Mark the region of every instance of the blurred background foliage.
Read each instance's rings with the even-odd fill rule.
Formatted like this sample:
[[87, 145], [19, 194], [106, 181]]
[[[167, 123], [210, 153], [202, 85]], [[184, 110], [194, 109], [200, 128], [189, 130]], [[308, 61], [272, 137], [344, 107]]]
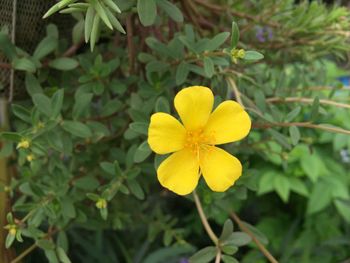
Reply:
[[[202, 226], [191, 196], [181, 197], [162, 189], [157, 180], [155, 170], [165, 156], [154, 156], [146, 142], [150, 114], [158, 111], [174, 113], [173, 98], [177, 91], [186, 86], [201, 85], [211, 87], [216, 97], [215, 103], [231, 98], [245, 106], [253, 121], [252, 131], [245, 140], [224, 147], [239, 158], [244, 166], [243, 175], [235, 185], [225, 193], [213, 193], [201, 182], [197, 191], [214, 232], [220, 237], [223, 262], [274, 262], [257, 244], [261, 245], [280, 262], [347, 262], [350, 256], [350, 160], [349, 9], [339, 3], [324, 3], [317, 1], [268, 0], [264, 1], [154, 0], [91, 0], [87, 1], [64, 0], [53, 3], [47, 13], [36, 13], [37, 18], [54, 16], [58, 22], [72, 20], [72, 35], [62, 34], [55, 24], [46, 23], [46, 32], [32, 50], [14, 44], [16, 36], [11, 38], [12, 26], [2, 21], [0, 37], [0, 70], [14, 72], [2, 80], [0, 169], [1, 233], [1, 262], [102, 262], [212, 262], [217, 252]], [[33, 36], [21, 32], [19, 42], [29, 41]], [[9, 98], [9, 115], [5, 110]]]

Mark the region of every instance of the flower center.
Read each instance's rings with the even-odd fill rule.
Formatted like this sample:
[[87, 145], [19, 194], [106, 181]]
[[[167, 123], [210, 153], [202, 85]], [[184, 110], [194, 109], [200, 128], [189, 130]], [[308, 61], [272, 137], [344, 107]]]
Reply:
[[205, 135], [203, 132], [203, 129], [197, 129], [199, 130], [191, 131], [187, 131], [186, 138], [185, 147], [191, 150], [194, 154], [198, 155], [200, 149], [205, 147], [206, 145], [210, 144], [210, 137]]

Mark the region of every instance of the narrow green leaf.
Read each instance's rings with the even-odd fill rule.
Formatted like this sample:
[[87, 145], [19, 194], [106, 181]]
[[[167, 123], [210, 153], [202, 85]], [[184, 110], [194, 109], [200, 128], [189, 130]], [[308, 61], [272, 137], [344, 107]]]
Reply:
[[50, 60], [49, 66], [58, 70], [66, 71], [74, 69], [79, 65], [78, 61], [76, 59], [63, 57], [62, 58], [58, 58], [51, 61]]
[[137, 181], [138, 180], [128, 180], [127, 183], [129, 189], [132, 194], [136, 197], [141, 200], [143, 200], [145, 196], [143, 191], [140, 185]]
[[231, 49], [232, 49], [236, 48], [239, 40], [240, 35], [238, 26], [236, 22], [232, 22], [231, 33]]
[[312, 214], [318, 212], [322, 210], [330, 204], [332, 199], [331, 193], [331, 189], [328, 184], [322, 181], [318, 181], [315, 185], [311, 193], [310, 197], [308, 201], [307, 212], [308, 214]]
[[72, 115], [74, 120], [75, 120], [82, 116], [84, 112], [88, 109], [88, 107], [90, 104], [93, 97], [93, 94], [91, 93], [83, 93], [78, 96], [78, 98], [76, 98], [75, 103], [73, 107], [73, 110]]
[[39, 82], [36, 77], [32, 74], [31, 73], [27, 73], [25, 79], [26, 91], [27, 89], [28, 94], [32, 96], [35, 94], [39, 93], [43, 93], [43, 90]]
[[41, 113], [49, 117], [51, 117], [52, 113], [52, 104], [51, 99], [46, 96], [46, 95], [38, 93], [39, 94], [34, 94], [32, 98], [34, 104]]
[[288, 122], [292, 121], [293, 120], [298, 116], [301, 111], [301, 107], [299, 106], [297, 106], [297, 107], [292, 110], [292, 111], [287, 114], [285, 121]]
[[102, 2], [98, 1], [96, 1], [92, 2], [94, 3], [95, 10], [101, 19], [105, 24], [108, 28], [113, 29], [113, 27], [106, 13], [106, 8]]
[[301, 136], [298, 127], [294, 126], [290, 126], [289, 129], [289, 133], [291, 137], [292, 143], [293, 145], [297, 145], [299, 141]]
[[123, 27], [120, 23], [118, 19], [107, 9], [106, 8], [106, 13], [110, 21], [114, 28], [118, 30], [120, 32], [124, 34], [126, 34], [126, 33]]
[[290, 183], [287, 177], [286, 177], [282, 175], [279, 175], [275, 177], [273, 182], [275, 190], [283, 201], [284, 202], [286, 203], [288, 201], [290, 192]]
[[178, 85], [180, 85], [184, 83], [187, 79], [189, 72], [189, 64], [184, 61], [182, 61], [178, 66], [176, 72], [175, 78], [177, 86]]
[[264, 58], [263, 54], [260, 53], [256, 51], [247, 51], [246, 50], [245, 55], [243, 59], [247, 61], [255, 61], [260, 60]]
[[148, 123], [140, 122], [133, 122], [135, 123], [131, 123], [129, 127], [134, 131], [140, 134], [147, 135], [148, 133], [148, 128], [149, 124]]
[[34, 73], [36, 71], [36, 67], [35, 65], [30, 59], [26, 58], [16, 58], [12, 61], [12, 65], [14, 69], [19, 70], [25, 71], [30, 73]]
[[64, 95], [64, 89], [58, 89], [54, 94], [51, 99], [52, 103], [52, 116], [55, 117], [59, 115], [63, 105]]
[[169, 1], [165, 0], [157, 0], [157, 3], [162, 10], [170, 17], [176, 22], [183, 22], [184, 19], [181, 11], [178, 7]]
[[100, 17], [96, 14], [95, 13], [94, 18], [91, 32], [90, 39], [90, 44], [91, 50], [92, 52], [94, 48], [97, 41], [99, 37], [100, 23]]
[[58, 40], [55, 38], [51, 36], [47, 36], [39, 43], [34, 52], [33, 57], [34, 57], [39, 60], [40, 60], [52, 52], [57, 48], [58, 44]]
[[192, 256], [189, 258], [189, 262], [192, 263], [204, 263], [211, 262], [215, 257], [217, 252], [217, 248], [213, 246], [209, 246], [200, 250]]
[[17, 117], [24, 121], [28, 123], [31, 123], [31, 115], [30, 111], [26, 108], [20, 105], [14, 104], [11, 105], [12, 111], [16, 117]]
[[85, 20], [85, 28], [84, 32], [85, 42], [87, 43], [89, 41], [92, 30], [93, 24], [94, 23], [95, 11], [92, 5], [90, 5], [86, 13]]
[[203, 61], [204, 63], [204, 71], [207, 77], [210, 78], [214, 75], [215, 71], [214, 70], [214, 64], [211, 58], [207, 57], [205, 57]]
[[56, 250], [58, 258], [61, 261], [59, 262], [66, 263], [71, 263], [71, 262], [63, 248], [59, 247], [58, 246]]
[[118, 13], [121, 13], [121, 11], [119, 7], [112, 1], [114, 0], [103, 0], [104, 2], [109, 8]]
[[137, 3], [137, 9], [140, 20], [143, 26], [149, 26], [153, 24], [156, 18], [157, 12], [157, 7], [155, 1], [156, 0], [138, 0]]
[[89, 127], [86, 125], [80, 122], [74, 121], [64, 121], [62, 125], [62, 128], [73, 135], [78, 136], [76, 137], [88, 138], [92, 136], [92, 133]]
[[319, 98], [320, 97], [316, 96], [313, 102], [311, 109], [310, 117], [310, 121], [314, 121], [318, 119], [317, 118], [319, 114]]
[[219, 241], [225, 241], [232, 233], [234, 229], [234, 227], [232, 221], [229, 219], [227, 219], [224, 224], [222, 231], [222, 232], [219, 239], [221, 240]]
[[16, 236], [9, 233], [8, 234], [6, 238], [5, 245], [5, 246], [7, 249], [10, 248], [14, 241], [15, 241], [16, 237]]
[[155, 105], [155, 111], [158, 112], [170, 113], [170, 107], [169, 102], [166, 98], [161, 96], [161, 97], [158, 98]]
[[222, 32], [218, 34], [208, 42], [206, 46], [206, 50], [211, 51], [217, 50], [218, 48], [222, 46], [230, 35], [230, 33], [228, 32]]

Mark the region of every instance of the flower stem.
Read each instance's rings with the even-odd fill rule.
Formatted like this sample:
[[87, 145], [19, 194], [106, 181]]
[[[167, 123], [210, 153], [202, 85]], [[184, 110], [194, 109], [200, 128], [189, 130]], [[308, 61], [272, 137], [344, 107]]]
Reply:
[[271, 263], [279, 263], [265, 247], [255, 236], [243, 223], [236, 213], [235, 212], [231, 212], [230, 215], [240, 228], [240, 229], [250, 236], [255, 244], [257, 245], [259, 249], [264, 255]]
[[219, 249], [216, 256], [215, 263], [220, 263], [221, 257], [221, 250]]
[[33, 245], [28, 248], [17, 257], [13, 260], [12, 259], [11, 263], [16, 263], [20, 262], [20, 261], [34, 250], [37, 246], [37, 245], [35, 242]]
[[193, 191], [193, 195], [194, 199], [197, 209], [199, 215], [203, 225], [206, 231], [210, 238], [217, 247], [218, 244], [218, 238], [213, 231], [209, 224], [205, 214], [203, 210], [201, 202], [196, 192], [197, 191]]

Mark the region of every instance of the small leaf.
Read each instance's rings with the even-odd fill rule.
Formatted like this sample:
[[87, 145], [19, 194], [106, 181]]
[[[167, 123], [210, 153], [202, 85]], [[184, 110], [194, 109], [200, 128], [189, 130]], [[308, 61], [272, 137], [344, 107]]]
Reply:
[[55, 117], [59, 115], [63, 105], [64, 95], [64, 89], [60, 89], [56, 91], [52, 97], [51, 101], [52, 103], [52, 116]]
[[39, 43], [34, 52], [33, 57], [34, 57], [39, 60], [40, 60], [52, 52], [56, 49], [58, 44], [58, 40], [55, 38], [51, 36], [47, 36]]
[[192, 263], [205, 263], [209, 262], [215, 258], [217, 252], [217, 248], [213, 246], [209, 246], [200, 250], [192, 256], [189, 258], [189, 262]]
[[239, 263], [239, 261], [233, 257], [225, 255], [223, 255], [222, 258], [223, 262], [226, 263]]
[[232, 233], [234, 228], [233, 225], [232, 221], [229, 219], [227, 219], [224, 224], [222, 232], [219, 239], [221, 240], [219, 241], [225, 241]]
[[43, 93], [42, 87], [37, 79], [33, 74], [27, 73], [25, 79], [25, 81], [26, 89], [29, 95], [33, 96], [35, 94], [39, 93]]
[[251, 242], [251, 237], [247, 234], [243, 232], [233, 232], [225, 242], [223, 242], [223, 245], [229, 245], [242, 246], [246, 245]]
[[79, 64], [77, 60], [71, 58], [67, 58], [63, 57], [62, 58], [58, 58], [53, 60], [49, 63], [49, 66], [58, 70], [66, 71], [71, 70], [77, 67]]
[[308, 214], [312, 214], [318, 212], [322, 210], [330, 204], [332, 199], [332, 193], [331, 189], [328, 184], [322, 181], [318, 181], [315, 185], [312, 191], [308, 201], [307, 212]]
[[314, 121], [318, 119], [317, 118], [319, 114], [319, 98], [320, 97], [316, 96], [313, 102], [311, 109], [310, 117], [310, 121]]
[[239, 37], [240, 35], [238, 26], [236, 22], [232, 22], [231, 35], [231, 49], [232, 49], [236, 48], [239, 40]]
[[148, 129], [149, 125], [148, 123], [140, 122], [135, 122], [131, 123], [129, 127], [130, 127], [130, 129], [140, 134], [147, 135], [148, 133]]
[[34, 104], [41, 113], [49, 117], [52, 115], [52, 104], [51, 99], [46, 96], [46, 95], [38, 93], [39, 94], [34, 94], [32, 98], [34, 103]]
[[5, 246], [7, 249], [10, 248], [14, 241], [15, 241], [16, 237], [15, 235], [9, 233], [6, 238], [5, 245]]
[[293, 145], [297, 145], [299, 141], [301, 136], [298, 127], [294, 126], [290, 126], [289, 129], [289, 133], [291, 137], [292, 143]]
[[127, 183], [129, 189], [132, 194], [136, 197], [141, 200], [143, 200], [145, 196], [143, 191], [140, 185], [137, 181], [138, 180], [128, 180]]
[[189, 72], [189, 64], [184, 61], [182, 61], [177, 68], [175, 77], [176, 81], [176, 84], [179, 85], [183, 84], [187, 79]]
[[263, 54], [260, 53], [256, 51], [247, 51], [246, 50], [245, 55], [243, 59], [247, 61], [255, 61], [260, 60], [264, 58]]
[[212, 51], [216, 50], [223, 45], [229, 36], [231, 34], [228, 32], [221, 32], [215, 36], [210, 40], [209, 41], [206, 46], [206, 50], [208, 51]]
[[157, 12], [157, 7], [155, 1], [156, 0], [138, 0], [137, 3], [137, 9], [140, 20], [143, 26], [149, 26], [153, 24], [156, 18]]
[[274, 187], [276, 191], [280, 197], [285, 203], [288, 201], [290, 192], [290, 184], [288, 178], [282, 175], [279, 175], [274, 178]]
[[204, 71], [207, 77], [210, 78], [214, 75], [214, 64], [211, 58], [207, 57], [205, 57], [203, 61], [204, 63]]
[[71, 263], [71, 262], [63, 248], [59, 247], [57, 247], [57, 250], [56, 248], [58, 259], [61, 261], [59, 262], [66, 263]]
[[175, 5], [169, 1], [165, 0], [157, 0], [157, 3], [162, 10], [170, 17], [176, 22], [183, 22], [184, 19], [180, 9]]
[[21, 70], [26, 71], [30, 73], [34, 73], [36, 71], [36, 67], [34, 63], [30, 60], [27, 58], [15, 58], [12, 62], [12, 64], [13, 68], [17, 70]]
[[301, 107], [299, 106], [297, 106], [297, 107], [287, 114], [285, 121], [288, 122], [292, 121], [293, 120], [298, 116], [301, 111]]
[[167, 99], [163, 97], [159, 97], [156, 102], [155, 107], [156, 112], [159, 112], [170, 113], [170, 108], [169, 103]]
[[67, 120], [63, 122], [62, 127], [65, 130], [73, 135], [78, 136], [76, 137], [88, 138], [92, 136], [92, 133], [89, 127], [86, 125], [80, 122], [74, 121], [69, 121]]

